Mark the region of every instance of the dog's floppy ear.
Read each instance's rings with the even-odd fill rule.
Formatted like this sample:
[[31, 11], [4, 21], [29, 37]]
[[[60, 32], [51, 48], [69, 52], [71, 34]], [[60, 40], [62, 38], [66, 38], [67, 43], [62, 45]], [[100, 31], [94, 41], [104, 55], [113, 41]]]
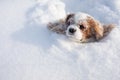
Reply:
[[74, 20], [73, 21], [74, 14], [72, 12], [70, 15], [69, 13], [66, 17], [65, 21], [66, 25], [70, 25]]
[[59, 34], [65, 34], [66, 27], [65, 24], [64, 20], [60, 19], [60, 20], [53, 22], [49, 22], [47, 25], [48, 29]]
[[104, 31], [104, 37], [108, 35], [115, 27], [117, 25], [113, 24], [108, 24], [106, 25], [107, 24], [103, 25]]
[[47, 25], [48, 29], [54, 32], [61, 34], [65, 34], [66, 28], [67, 30], [67, 25], [69, 25], [73, 20], [73, 18], [74, 14], [68, 14], [66, 17], [66, 18], [58, 20], [54, 22], [49, 22]]
[[98, 21], [93, 18], [89, 17], [88, 22], [92, 30], [90, 31], [94, 31], [91, 33], [93, 33], [96, 39], [97, 40], [101, 39], [103, 36], [104, 30], [102, 24]]

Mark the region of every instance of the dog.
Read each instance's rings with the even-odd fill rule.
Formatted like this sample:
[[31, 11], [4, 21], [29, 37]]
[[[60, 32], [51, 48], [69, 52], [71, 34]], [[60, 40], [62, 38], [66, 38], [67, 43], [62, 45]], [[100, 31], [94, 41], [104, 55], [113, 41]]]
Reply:
[[109, 25], [104, 24], [104, 25], [100, 23], [100, 22], [90, 15], [85, 13], [79, 12], [75, 14], [75, 13], [68, 14], [64, 19], [61, 19], [54, 22], [49, 22], [47, 26], [49, 30], [50, 30], [59, 34], [63, 34], [67, 36], [70, 39], [74, 41], [81, 42], [83, 43], [86, 42], [99, 41], [100, 40], [109, 34], [115, 26], [114, 24], [107, 24]]

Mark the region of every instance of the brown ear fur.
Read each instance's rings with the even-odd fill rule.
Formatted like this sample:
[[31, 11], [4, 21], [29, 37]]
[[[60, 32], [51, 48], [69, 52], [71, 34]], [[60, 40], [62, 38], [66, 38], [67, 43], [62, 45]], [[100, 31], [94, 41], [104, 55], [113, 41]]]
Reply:
[[95, 33], [93, 35], [95, 36], [96, 40], [98, 40], [102, 38], [103, 37], [103, 33], [104, 31], [103, 27], [100, 23], [99, 21], [98, 23], [98, 21], [94, 19], [89, 17], [88, 20], [88, 24], [89, 22], [90, 28], [93, 30], [91, 31], [95, 31], [91, 33]]

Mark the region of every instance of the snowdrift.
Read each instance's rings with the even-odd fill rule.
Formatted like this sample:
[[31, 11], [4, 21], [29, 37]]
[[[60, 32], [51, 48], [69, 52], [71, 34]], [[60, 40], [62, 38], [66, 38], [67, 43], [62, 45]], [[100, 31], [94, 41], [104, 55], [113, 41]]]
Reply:
[[[118, 0], [105, 0], [107, 1], [102, 0], [98, 1], [94, 0], [31, 0], [33, 1], [28, 0], [24, 1], [24, 0], [12, 2], [9, 0], [5, 0], [7, 1], [1, 1], [0, 10], [1, 11], [0, 16], [0, 21], [1, 19], [0, 26], [0, 80], [120, 80], [120, 45], [120, 28], [119, 30], [120, 24], [120, 1]], [[59, 35], [52, 32], [47, 29], [46, 24], [50, 21], [54, 21], [61, 18], [65, 17], [66, 14], [73, 12], [79, 12], [79, 11], [88, 13], [89, 14], [93, 16], [97, 19], [106, 24], [113, 23], [117, 25], [115, 29], [105, 38], [101, 41], [100, 42], [88, 43], [82, 44], [71, 41], [63, 35]]]

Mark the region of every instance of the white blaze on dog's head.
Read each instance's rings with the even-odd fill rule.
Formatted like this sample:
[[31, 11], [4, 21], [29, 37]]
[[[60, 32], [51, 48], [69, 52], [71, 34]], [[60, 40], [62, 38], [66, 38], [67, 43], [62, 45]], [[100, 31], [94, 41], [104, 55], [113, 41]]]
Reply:
[[89, 15], [90, 17], [90, 15], [83, 13], [79, 12], [78, 14], [77, 12], [74, 18], [75, 22], [78, 23], [83, 22], [81, 21], [86, 21], [88, 17]]

